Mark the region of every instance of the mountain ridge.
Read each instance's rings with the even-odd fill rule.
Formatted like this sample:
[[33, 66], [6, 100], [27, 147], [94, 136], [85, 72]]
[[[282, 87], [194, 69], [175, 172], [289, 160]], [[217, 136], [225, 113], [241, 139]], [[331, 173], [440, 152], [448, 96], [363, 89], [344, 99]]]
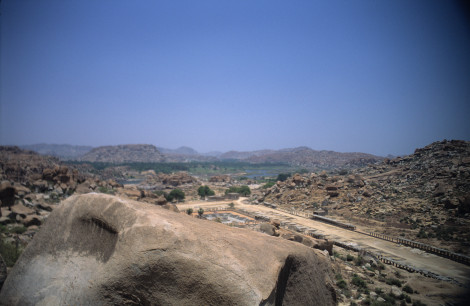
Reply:
[[98, 147], [48, 144], [36, 144], [21, 147], [40, 153], [38, 154], [49, 155], [58, 157], [63, 160], [73, 160], [95, 162], [109, 162], [113, 163], [128, 162], [209, 162], [233, 160], [251, 163], [285, 163], [293, 166], [313, 169], [316, 168], [326, 169], [336, 167], [355, 167], [377, 162], [379, 162], [385, 158], [371, 154], [358, 152], [337, 152], [330, 150], [314, 150], [306, 146], [301, 146], [293, 148], [287, 148], [276, 150], [267, 149], [250, 151], [239, 151], [233, 150], [225, 152], [200, 153], [192, 148], [186, 146], [182, 146], [176, 149], [169, 149], [148, 144], [128, 144], [113, 146], [102, 146]]

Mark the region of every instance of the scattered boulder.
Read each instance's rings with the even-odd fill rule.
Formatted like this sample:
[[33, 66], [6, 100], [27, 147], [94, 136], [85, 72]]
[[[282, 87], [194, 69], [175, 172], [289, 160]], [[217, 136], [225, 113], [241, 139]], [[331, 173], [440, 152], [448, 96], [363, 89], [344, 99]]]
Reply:
[[75, 192], [79, 194], [83, 194], [88, 193], [93, 191], [90, 187], [90, 183], [86, 181], [80, 184], [76, 187]]
[[328, 260], [305, 246], [258, 233], [207, 222], [181, 214], [175, 214], [159, 207], [102, 194], [87, 194], [70, 197], [51, 213], [48, 221], [34, 237], [9, 275], [0, 294], [0, 305], [51, 304], [124, 304], [221, 305], [335, 305], [336, 295], [330, 277], [331, 272]]
[[271, 219], [271, 224], [277, 229], [279, 229], [281, 224], [281, 222], [277, 219], [273, 219], [272, 221]]
[[169, 203], [167, 203], [161, 206], [161, 207], [165, 209], [169, 210], [173, 212], [179, 213], [180, 211], [175, 204]]
[[271, 224], [267, 223], [263, 223], [261, 224], [260, 225], [260, 231], [271, 236], [279, 236], [279, 233], [277, 233], [276, 228], [276, 227]]
[[160, 195], [155, 201], [156, 204], [159, 205], [163, 205], [167, 204], [167, 202], [166, 198], [162, 195]]
[[216, 183], [230, 183], [231, 181], [231, 177], [227, 175], [219, 175], [217, 176], [213, 176], [209, 178], [209, 182]]
[[392, 285], [391, 288], [391, 293], [395, 295], [395, 296], [399, 296], [402, 295], [403, 292], [398, 287], [394, 285]]
[[334, 191], [338, 190], [338, 187], [334, 185], [328, 185], [324, 188], [328, 191]]
[[18, 204], [11, 207], [11, 212], [15, 214], [20, 215], [22, 219], [26, 218], [26, 216], [33, 214], [35, 214], [35, 210], [31, 209], [32, 208], [27, 207], [21, 203]]
[[160, 183], [164, 185], [175, 187], [186, 184], [192, 184], [197, 182], [196, 178], [192, 177], [188, 173], [184, 172], [177, 172], [179, 173], [174, 173], [168, 174], [160, 173], [156, 176], [155, 180]]
[[40, 220], [39, 216], [30, 215], [28, 216], [22, 220], [21, 221], [25, 227], [28, 227], [33, 225], [40, 226], [42, 223], [41, 218]]

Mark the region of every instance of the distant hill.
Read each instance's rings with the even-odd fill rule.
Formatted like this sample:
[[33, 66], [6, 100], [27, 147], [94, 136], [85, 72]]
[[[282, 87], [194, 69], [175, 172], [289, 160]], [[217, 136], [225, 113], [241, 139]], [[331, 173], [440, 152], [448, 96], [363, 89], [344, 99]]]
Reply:
[[383, 157], [376, 156], [371, 154], [354, 152], [352, 153], [345, 153], [323, 150], [319, 151], [306, 147], [297, 147], [299, 148], [284, 149], [266, 154], [253, 156], [246, 159], [247, 161], [255, 163], [277, 163], [284, 162], [294, 166], [309, 168], [324, 168], [347, 167], [354, 167], [361, 166], [382, 161]]
[[227, 152], [218, 157], [223, 160], [233, 159], [255, 163], [286, 163], [293, 166], [302, 167], [311, 169], [316, 168], [323, 168], [323, 169], [339, 167], [355, 167], [377, 162], [383, 160], [383, 157], [376, 156], [371, 154], [363, 153], [343, 153], [332, 151], [317, 151], [307, 147], [297, 147], [278, 150], [262, 150], [246, 152], [233, 151]]
[[131, 162], [165, 162], [165, 157], [155, 146], [146, 144], [126, 144], [128, 145], [104, 146], [95, 148], [80, 158], [81, 161], [98, 162], [122, 163]]
[[211, 151], [206, 153], [200, 153], [204, 156], [214, 157], [218, 157], [224, 153], [220, 151]]
[[176, 149], [170, 149], [159, 147], [156, 148], [162, 153], [165, 154], [169, 154], [169, 155], [173, 154], [184, 155], [199, 155], [199, 153], [195, 150], [189, 147], [183, 146]]
[[222, 160], [234, 160], [232, 159], [239, 160], [244, 160], [254, 156], [261, 156], [276, 152], [277, 151], [271, 150], [258, 150], [254, 151], [233, 151], [225, 152], [218, 157]]
[[39, 143], [41, 144], [24, 145], [19, 147], [26, 150], [30, 150], [38, 153], [42, 155], [48, 155], [57, 157], [62, 160], [71, 160], [76, 159], [85, 154], [91, 151], [94, 148], [90, 146], [80, 146], [65, 144], [51, 144]]
[[284, 163], [292, 166], [310, 169], [325, 169], [342, 167], [347, 168], [352, 168], [378, 162], [385, 158], [365, 153], [343, 153], [332, 151], [317, 151], [307, 147], [288, 148], [279, 150], [234, 151], [222, 152], [211, 152], [202, 154], [187, 146], [183, 146], [176, 149], [170, 149], [148, 145], [129, 145], [105, 146], [94, 148], [90, 146], [77, 146], [65, 144], [35, 144], [22, 146], [21, 148], [33, 151], [43, 155], [48, 155], [57, 157], [62, 160], [75, 160], [95, 162], [110, 162], [114, 163], [131, 162], [189, 162], [193, 161], [202, 162], [210, 162], [231, 160], [235, 160], [253, 163]]

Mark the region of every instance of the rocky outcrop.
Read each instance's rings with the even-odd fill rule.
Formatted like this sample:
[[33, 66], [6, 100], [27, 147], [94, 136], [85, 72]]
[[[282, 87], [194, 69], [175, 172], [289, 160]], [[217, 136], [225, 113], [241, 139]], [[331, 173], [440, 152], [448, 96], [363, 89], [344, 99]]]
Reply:
[[129, 145], [104, 146], [95, 148], [80, 158], [81, 161], [98, 162], [118, 163], [139, 162], [163, 162], [165, 159], [155, 146], [144, 144], [127, 144]]
[[336, 296], [329, 275], [329, 263], [323, 255], [303, 245], [242, 229], [233, 228], [175, 213], [151, 205], [117, 198], [109, 195], [88, 194], [69, 198], [53, 211], [46, 222], [26, 249], [8, 277], [0, 294], [0, 305], [50, 304], [103, 304], [134, 305], [151, 304], [184, 305], [334, 305]]
[[230, 183], [231, 181], [231, 177], [228, 175], [217, 175], [219, 176], [214, 176], [210, 177], [209, 182], [214, 183]]
[[57, 158], [42, 156], [32, 151], [21, 150], [20, 148], [11, 146], [0, 146], [0, 167], [5, 179], [13, 180], [20, 183], [41, 179], [42, 173], [45, 169], [54, 167], [60, 162]]

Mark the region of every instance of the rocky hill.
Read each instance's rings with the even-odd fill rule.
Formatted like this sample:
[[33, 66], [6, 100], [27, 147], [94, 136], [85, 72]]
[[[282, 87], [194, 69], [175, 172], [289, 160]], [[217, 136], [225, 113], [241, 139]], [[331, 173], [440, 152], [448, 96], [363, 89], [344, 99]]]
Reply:
[[146, 144], [127, 144], [129, 145], [105, 146], [95, 148], [80, 158], [81, 161], [98, 162], [118, 163], [137, 162], [165, 162], [165, 157], [155, 146]]
[[331, 215], [351, 221], [363, 222], [376, 221], [375, 225], [391, 234], [400, 235], [432, 244], [432, 239], [438, 245], [445, 243], [451, 244], [455, 251], [467, 252], [470, 244], [470, 235], [468, 230], [470, 226], [470, 142], [453, 140], [436, 142], [417, 150], [412, 155], [391, 159], [385, 159], [382, 163], [358, 169], [349, 174], [332, 176], [324, 172], [320, 174], [295, 175], [284, 182], [279, 182], [267, 191], [260, 200], [302, 210], [313, 211], [321, 208]]
[[46, 144], [42, 143], [40, 144], [26, 145], [20, 146], [20, 148], [33, 151], [38, 153], [42, 155], [48, 155], [57, 157], [62, 160], [73, 160], [78, 158], [91, 151], [94, 148], [90, 146], [80, 146], [65, 144]]
[[222, 160], [244, 160], [254, 156], [261, 156], [275, 152], [274, 150], [259, 150], [255, 151], [228, 151], [218, 156]]
[[285, 149], [277, 151], [273, 151], [251, 156], [244, 160], [255, 163], [287, 163], [293, 166], [302, 167], [310, 169], [324, 169], [344, 167], [346, 168], [355, 167], [359, 167], [373, 163], [380, 162], [383, 158], [375, 155], [363, 153], [343, 153], [332, 151], [319, 151], [313, 150], [307, 147], [297, 147], [299, 148]]
[[10, 146], [0, 146], [0, 177], [3, 179], [13, 180], [19, 183], [33, 181], [42, 178], [42, 175], [45, 169], [54, 168], [60, 163], [57, 157], [43, 156], [33, 151], [23, 150], [18, 147]]
[[170, 155], [174, 154], [181, 155], [199, 155], [199, 153], [195, 150], [189, 147], [183, 146], [176, 149], [170, 149], [159, 147], [156, 148], [161, 152], [161, 153]]

